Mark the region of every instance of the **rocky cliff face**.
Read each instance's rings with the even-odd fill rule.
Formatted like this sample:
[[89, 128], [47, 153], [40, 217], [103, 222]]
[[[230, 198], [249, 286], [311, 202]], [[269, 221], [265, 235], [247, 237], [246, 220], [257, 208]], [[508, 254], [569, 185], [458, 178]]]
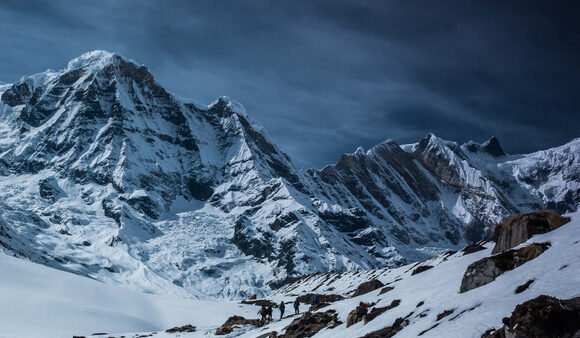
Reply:
[[546, 207], [574, 211], [580, 200], [579, 140], [544, 152], [521, 156], [506, 155], [495, 137], [483, 144], [471, 143], [460, 145], [429, 135], [414, 145], [401, 146], [389, 140], [366, 151], [360, 149], [321, 170], [301, 170], [252, 122], [240, 104], [223, 96], [207, 107], [177, 98], [157, 84], [146, 67], [112, 53], [95, 50], [71, 61], [64, 70], [40, 73], [0, 87], [0, 185], [2, 189], [0, 215], [0, 244], [5, 252], [69, 271], [154, 292], [233, 297], [262, 292], [290, 278], [318, 271], [392, 266], [426, 257], [482, 238], [508, 213]]

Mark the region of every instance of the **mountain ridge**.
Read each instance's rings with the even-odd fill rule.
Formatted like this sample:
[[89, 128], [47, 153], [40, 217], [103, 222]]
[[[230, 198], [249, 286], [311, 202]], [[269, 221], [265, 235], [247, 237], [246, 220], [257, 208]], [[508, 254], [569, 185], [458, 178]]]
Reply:
[[146, 67], [110, 52], [94, 51], [72, 60], [64, 70], [40, 73], [0, 87], [0, 185], [4, 191], [0, 216], [0, 242], [5, 252], [68, 271], [154, 293], [186, 294], [196, 297], [240, 298], [256, 293], [261, 294], [289, 280], [313, 272], [387, 267], [423, 259], [485, 237], [506, 214], [546, 207], [567, 211], [575, 211], [580, 200], [579, 138], [563, 146], [526, 155], [507, 155], [495, 137], [481, 144], [470, 142], [460, 145], [429, 134], [415, 144], [402, 146], [388, 139], [365, 152], [362, 148], [321, 169], [300, 169], [248, 115], [240, 103], [223, 96], [207, 106], [180, 99], [158, 84]]

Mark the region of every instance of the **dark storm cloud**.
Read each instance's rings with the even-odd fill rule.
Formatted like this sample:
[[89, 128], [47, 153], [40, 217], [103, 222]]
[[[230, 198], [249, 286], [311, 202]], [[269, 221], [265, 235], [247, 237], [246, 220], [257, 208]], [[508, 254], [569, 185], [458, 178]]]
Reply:
[[493, 135], [498, 136], [509, 152], [526, 152], [561, 144], [580, 135], [580, 104], [578, 99], [580, 72], [580, 28], [578, 2], [492, 1], [324, 1], [129, 1], [7, 1], [0, 5], [0, 43], [5, 49], [0, 58], [0, 79], [7, 81], [47, 68], [61, 68], [67, 60], [87, 50], [104, 49], [115, 51], [149, 66], [159, 82], [177, 94], [207, 104], [220, 95], [228, 95], [242, 102], [254, 119], [263, 124], [277, 143], [302, 166], [318, 166], [335, 161], [341, 153], [354, 150], [359, 145], [369, 147], [390, 137], [401, 143], [416, 141], [428, 132], [461, 142], [471, 139], [482, 141]]

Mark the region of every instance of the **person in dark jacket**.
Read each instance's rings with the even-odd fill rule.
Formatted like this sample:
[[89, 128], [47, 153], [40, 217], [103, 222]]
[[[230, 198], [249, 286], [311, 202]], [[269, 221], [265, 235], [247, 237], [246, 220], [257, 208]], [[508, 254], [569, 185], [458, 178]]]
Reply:
[[261, 319], [260, 319], [263, 325], [266, 321], [266, 319], [268, 311], [264, 305], [262, 305], [262, 306], [258, 313], [261, 317]]
[[319, 302], [319, 298], [317, 294], [314, 294], [313, 297], [313, 304], [318, 304]]
[[282, 300], [279, 306], [280, 314], [280, 321], [283, 317], [285, 309], [285, 305], [283, 301]]
[[295, 314], [299, 314], [300, 313], [299, 310], [300, 302], [298, 298], [297, 297], [293, 304], [295, 312]]
[[269, 305], [267, 309], [268, 321], [270, 322], [272, 321], [272, 317], [273, 311], [271, 304], [270, 307]]

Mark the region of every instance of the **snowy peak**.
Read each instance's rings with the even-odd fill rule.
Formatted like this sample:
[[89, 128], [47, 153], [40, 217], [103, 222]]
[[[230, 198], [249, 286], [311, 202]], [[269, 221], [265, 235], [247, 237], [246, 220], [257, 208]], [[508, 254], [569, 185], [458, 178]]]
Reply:
[[95, 50], [84, 54], [70, 61], [67, 66], [62, 72], [67, 73], [73, 72], [80, 73], [80, 69], [89, 74], [96, 74], [103, 71], [110, 71], [111, 68], [115, 70], [116, 74], [131, 78], [138, 81], [145, 79], [152, 81], [153, 77], [144, 65], [140, 65], [129, 59], [117, 54], [102, 50]]
[[83, 54], [80, 56], [71, 60], [68, 64], [65, 70], [68, 71], [73, 70], [79, 68], [83, 68], [90, 67], [95, 68], [99, 67], [101, 68], [108, 64], [115, 62], [115, 59], [122, 60], [128, 60], [114, 53], [103, 50], [95, 50]]

